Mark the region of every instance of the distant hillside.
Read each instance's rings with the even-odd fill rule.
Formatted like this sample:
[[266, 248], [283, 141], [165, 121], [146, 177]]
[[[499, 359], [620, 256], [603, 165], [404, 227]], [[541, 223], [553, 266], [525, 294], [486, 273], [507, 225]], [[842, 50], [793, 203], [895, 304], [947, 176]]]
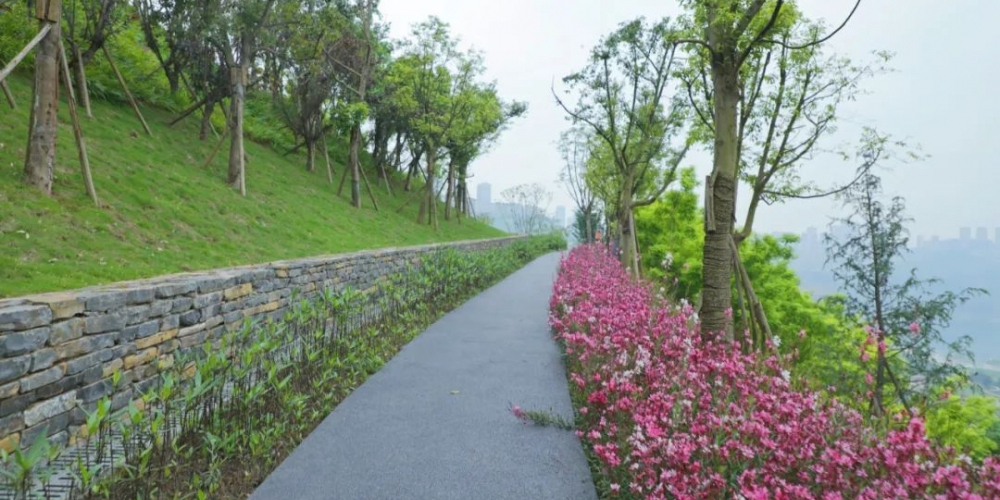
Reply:
[[[898, 276], [903, 277], [912, 269], [916, 268], [918, 278], [927, 280], [933, 278], [942, 280], [929, 290], [934, 293], [940, 293], [947, 290], [956, 291], [969, 287], [986, 289], [989, 295], [974, 298], [956, 309], [950, 327], [942, 332], [946, 340], [953, 340], [965, 335], [973, 339], [972, 351], [979, 366], [985, 363], [1000, 364], [1000, 244], [987, 241], [942, 240], [926, 243], [913, 249], [897, 267]], [[806, 233], [795, 247], [797, 256], [791, 265], [801, 279], [803, 288], [813, 294], [816, 298], [840, 291], [831, 270], [825, 266], [825, 248], [818, 232]]]
[[[419, 204], [418, 193], [405, 193], [397, 182], [391, 197], [370, 170], [368, 175], [381, 209], [376, 214], [366, 194], [361, 211], [349, 207], [349, 188], [338, 198], [335, 185], [329, 184], [322, 159], [315, 172], [306, 172], [303, 155], [285, 156], [258, 144], [248, 143], [247, 198], [225, 186], [228, 140], [210, 165], [203, 166], [218, 139], [199, 141], [196, 117], [169, 129], [166, 125], [174, 114], [143, 107], [154, 137], [147, 137], [129, 107], [94, 100], [94, 119], [82, 118], [97, 191], [106, 207], [97, 209], [86, 195], [80, 173], [66, 106], [62, 105], [54, 197], [47, 197], [24, 185], [21, 180], [28, 125], [31, 88], [24, 74], [8, 79], [21, 106], [13, 112], [0, 100], [0, 297], [65, 289], [163, 274], [381, 247], [501, 236], [503, 232], [469, 219], [459, 224], [442, 220], [439, 231], [415, 223]], [[337, 182], [343, 170], [344, 146], [331, 144]]]

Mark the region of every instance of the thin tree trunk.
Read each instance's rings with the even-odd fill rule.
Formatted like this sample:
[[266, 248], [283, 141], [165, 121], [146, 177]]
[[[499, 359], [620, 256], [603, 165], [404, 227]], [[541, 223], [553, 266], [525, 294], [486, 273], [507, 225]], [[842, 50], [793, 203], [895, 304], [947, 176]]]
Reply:
[[710, 195], [706, 203], [706, 228], [703, 255], [703, 287], [700, 314], [703, 333], [724, 333], [729, 340], [733, 338], [732, 319], [725, 314], [732, 304], [731, 274], [733, 258], [730, 246], [733, 230], [737, 160], [737, 106], [739, 98], [738, 77], [734, 54], [720, 56], [713, 64], [715, 139], [713, 173], [706, 188]]
[[88, 118], [93, 118], [85, 70], [85, 65], [79, 49], [79, 45], [75, 42], [71, 44], [71, 48], [76, 65], [76, 77], [79, 97]]
[[40, 28], [51, 26], [35, 48], [35, 77], [29, 129], [29, 139], [25, 164], [25, 179], [28, 184], [51, 196], [56, 154], [58, 97], [60, 24], [56, 22], [52, 23], [42, 20], [39, 24]]
[[[96, 206], [100, 206], [100, 202], [94, 185], [83, 135], [75, 100], [71, 95], [68, 101], [69, 110], [71, 118], [75, 141], [77, 146], [82, 175], [87, 193], [92, 199]], [[60, 40], [60, 55], [62, 71], [62, 80], [67, 89], [71, 89], [73, 85], [72, 78], [64, 46]]]
[[106, 45], [102, 46], [102, 50], [112, 70], [120, 84], [134, 112], [140, 121], [147, 134], [151, 136], [152, 133], [139, 108], [137, 103], [130, 91], [124, 78], [118, 69], [111, 56]]
[[452, 206], [454, 192], [455, 178], [455, 166], [454, 161], [449, 161], [449, 165], [448, 169], [446, 182], [447, 184], [445, 202], [445, 207], [444, 218], [447, 222], [451, 220]]
[[231, 117], [232, 123], [230, 128], [231, 139], [228, 174], [228, 181], [229, 185], [239, 190], [242, 196], [246, 196], [245, 170], [245, 163], [243, 137], [244, 102], [245, 92], [245, 68], [241, 65], [232, 68], [230, 77], [232, 86], [231, 109]]
[[351, 203], [356, 209], [361, 207], [360, 179], [361, 175], [360, 170], [361, 168], [359, 155], [361, 135], [360, 128], [360, 124], [355, 124], [351, 129], [350, 135], [349, 156], [349, 167], [351, 171]]
[[436, 156], [432, 146], [427, 148], [427, 175], [425, 187], [425, 198], [418, 215], [418, 223], [431, 225], [435, 225], [434, 216], [435, 195], [434, 186], [434, 178]]

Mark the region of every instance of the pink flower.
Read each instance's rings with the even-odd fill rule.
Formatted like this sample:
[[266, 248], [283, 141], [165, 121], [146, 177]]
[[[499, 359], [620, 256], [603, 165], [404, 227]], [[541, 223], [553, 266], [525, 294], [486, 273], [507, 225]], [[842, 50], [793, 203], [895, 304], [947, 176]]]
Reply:
[[912, 322], [909, 326], [909, 330], [912, 334], [916, 334], [920, 333], [921, 328], [919, 324], [916, 322]]
[[[565, 344], [575, 401], [590, 402], [578, 410], [579, 428], [574, 432], [592, 451], [611, 492], [643, 500], [733, 498], [825, 500], [913, 498], [1000, 499], [1000, 460], [988, 459], [977, 466], [928, 440], [923, 421], [914, 413], [893, 415], [893, 430], [881, 431], [869, 425], [861, 414], [840, 403], [829, 385], [826, 396], [798, 388], [791, 380], [791, 357], [774, 351], [745, 353], [719, 336], [700, 333], [694, 309], [690, 304], [663, 305], [652, 287], [632, 281], [609, 251], [594, 244], [575, 248], [562, 258], [550, 305], [550, 325], [557, 339]], [[871, 327], [859, 354], [867, 362], [869, 345], [884, 354], [886, 347]], [[869, 388], [875, 383], [871, 373], [864, 373]], [[863, 395], [843, 394], [844, 399]]]

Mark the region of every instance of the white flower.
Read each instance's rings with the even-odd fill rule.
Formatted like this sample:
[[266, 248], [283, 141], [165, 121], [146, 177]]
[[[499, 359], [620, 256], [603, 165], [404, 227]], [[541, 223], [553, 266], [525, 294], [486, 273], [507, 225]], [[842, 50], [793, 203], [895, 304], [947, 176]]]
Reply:
[[780, 337], [776, 336], [774, 336], [772, 340], [773, 343], [776, 348], [781, 346], [781, 341]]
[[781, 376], [784, 380], [786, 383], [791, 381], [790, 380], [790, 373], [787, 369], [783, 369], [782, 371], [781, 369]]

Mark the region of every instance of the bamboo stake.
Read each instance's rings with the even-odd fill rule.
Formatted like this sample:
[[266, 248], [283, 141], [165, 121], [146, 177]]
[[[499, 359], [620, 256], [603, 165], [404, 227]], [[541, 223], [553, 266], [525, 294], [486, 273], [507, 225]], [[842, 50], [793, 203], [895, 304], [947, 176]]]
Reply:
[[[75, 99], [71, 91], [68, 100], [69, 110], [72, 122], [73, 130], [86, 189], [88, 194], [99, 208], [100, 202], [94, 184], [91, 172], [87, 153]], [[67, 88], [72, 89], [72, 80], [66, 55], [65, 47], [61, 39], [59, 43], [63, 83]]]
[[71, 47], [77, 66], [76, 68], [79, 87], [79, 91], [86, 114], [89, 118], [93, 118], [89, 96], [89, 92], [83, 60], [79, 49], [79, 45], [74, 42]]
[[132, 108], [136, 115], [139, 119], [144, 129], [148, 135], [152, 136], [152, 133], [128, 87], [122, 75], [114, 62], [106, 45], [102, 46], [102, 50], [113, 72], [121, 85]]
[[0, 81], [4, 80], [28, 54], [48, 33], [52, 28], [53, 24], [45, 24], [31, 41], [0, 71]]

